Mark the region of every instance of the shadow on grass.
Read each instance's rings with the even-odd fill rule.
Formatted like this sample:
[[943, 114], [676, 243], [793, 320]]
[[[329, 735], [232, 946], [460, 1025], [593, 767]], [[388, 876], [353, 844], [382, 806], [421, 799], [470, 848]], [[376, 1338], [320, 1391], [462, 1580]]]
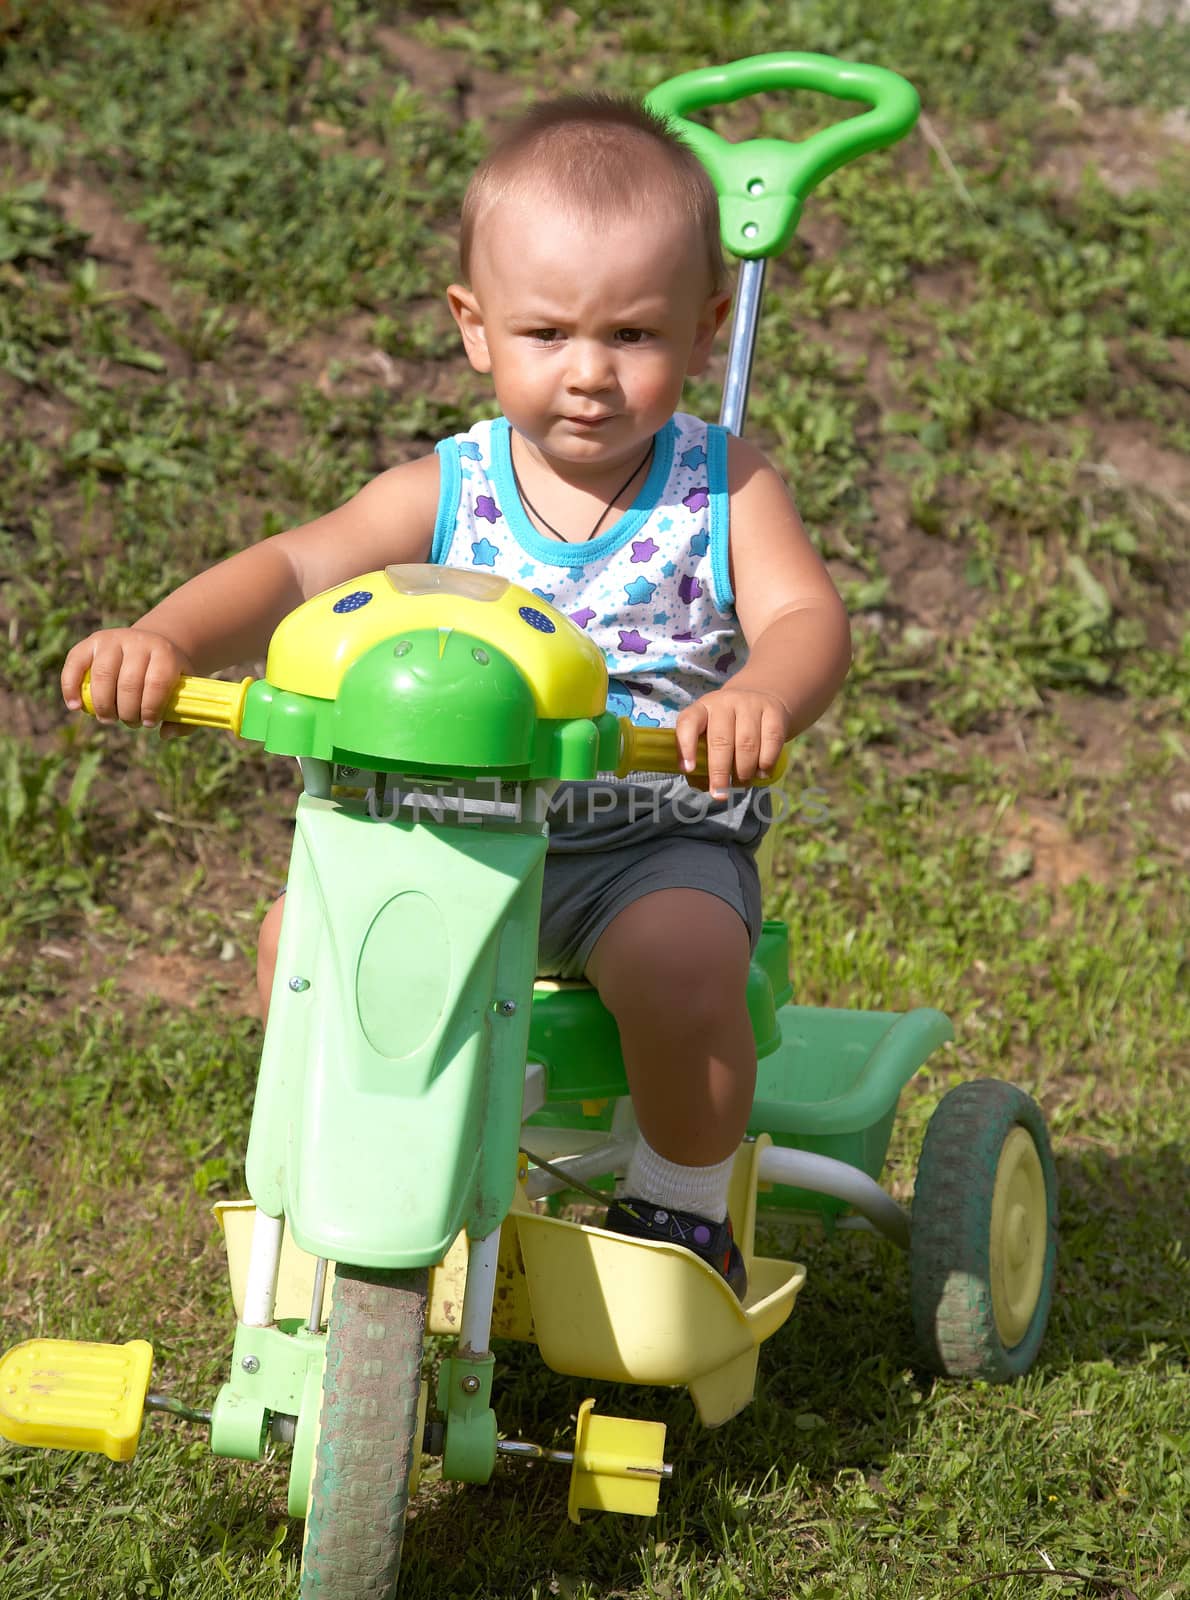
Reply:
[[[499, 1345], [495, 1404], [504, 1435], [569, 1449], [578, 1404], [592, 1394], [602, 1412], [666, 1422], [666, 1456], [676, 1467], [656, 1520], [594, 1516], [577, 1528], [566, 1519], [567, 1471], [543, 1464], [500, 1462], [491, 1485], [481, 1488], [426, 1482], [410, 1521], [400, 1584], [402, 1600], [482, 1595], [487, 1600], [522, 1600], [537, 1595], [634, 1592], [647, 1582], [659, 1545], [709, 1575], [739, 1542], [741, 1526], [754, 1516], [798, 1538], [800, 1524], [851, 1475], [874, 1482], [893, 1459], [912, 1455], [931, 1425], [931, 1382], [916, 1365], [906, 1259], [891, 1246], [865, 1235], [825, 1235], [782, 1223], [762, 1224], [761, 1249], [805, 1261], [808, 1281], [790, 1320], [761, 1350], [756, 1400], [721, 1430], [703, 1430], [684, 1391], [647, 1390], [568, 1379], [549, 1372], [531, 1346]], [[1107, 1360], [1124, 1369], [1148, 1360], [1154, 1343], [1177, 1347], [1186, 1336], [1176, 1321], [1184, 1299], [1186, 1266], [1176, 1244], [1186, 1225], [1187, 1164], [1183, 1151], [1166, 1146], [1126, 1158], [1094, 1150], [1059, 1155], [1062, 1231], [1056, 1302], [1035, 1381], [1060, 1386], [1076, 1367]], [[250, 1596], [283, 1593], [275, 1562], [299, 1562], [303, 1526], [290, 1523], [278, 1548], [283, 1491], [277, 1472], [190, 1457], [189, 1475], [178, 1471], [180, 1442], [164, 1437], [147, 1441], [133, 1497], [140, 1515], [152, 1512], [154, 1577], [168, 1587], [172, 1574], [222, 1558]], [[9, 1510], [18, 1545], [29, 1537], [16, 1513], [35, 1481], [42, 1499], [105, 1502], [112, 1496], [107, 1465], [64, 1464], [35, 1466]], [[62, 1575], [51, 1560], [0, 1581], [2, 1600], [30, 1600]], [[117, 1546], [107, 1570], [114, 1583], [141, 1558]]]
[[[933, 1381], [920, 1369], [910, 1315], [907, 1261], [894, 1247], [862, 1235], [827, 1237], [773, 1223], [760, 1247], [805, 1261], [808, 1281], [789, 1322], [763, 1347], [754, 1405], [720, 1430], [702, 1429], [684, 1392], [642, 1390], [562, 1378], [546, 1370], [531, 1347], [499, 1347], [497, 1411], [505, 1434], [569, 1448], [569, 1422], [583, 1397], [594, 1393], [601, 1411], [667, 1423], [666, 1455], [676, 1466], [656, 1523], [597, 1516], [579, 1528], [566, 1521], [567, 1473], [544, 1465], [501, 1463], [492, 1484], [481, 1491], [446, 1486], [423, 1497], [411, 1526], [401, 1587], [402, 1597], [439, 1596], [444, 1570], [452, 1572], [452, 1594], [506, 1598], [549, 1593], [553, 1573], [603, 1589], [640, 1585], [657, 1540], [712, 1564], [728, 1548], [759, 1493], [789, 1483], [804, 1503], [848, 1473], [870, 1481], [910, 1450], [928, 1412]], [[1082, 1364], [1107, 1361], [1124, 1369], [1148, 1361], [1154, 1344], [1181, 1348], [1187, 1337], [1177, 1318], [1185, 1296], [1186, 1263], [1177, 1242], [1187, 1226], [1187, 1164], [1184, 1151], [1168, 1146], [1126, 1158], [1091, 1150], [1058, 1157], [1061, 1227], [1057, 1289], [1051, 1323], [1035, 1372], [1040, 1385], [1060, 1384]]]
[[1190, 1152], [1171, 1143], [1148, 1152], [1118, 1155], [1098, 1149], [1057, 1155], [1060, 1189], [1060, 1245], [1057, 1293], [1042, 1362], [1050, 1368], [1103, 1359], [1122, 1366], [1143, 1358], [1154, 1343], [1181, 1347], [1190, 1355], [1190, 1336], [1185, 1315], [1190, 1269], [1185, 1251], [1190, 1229]]
[[602, 1413], [662, 1421], [667, 1425], [666, 1458], [674, 1464], [674, 1478], [662, 1488], [661, 1515], [656, 1521], [596, 1515], [577, 1527], [567, 1520], [567, 1471], [543, 1464], [499, 1462], [493, 1482], [481, 1491], [447, 1486], [423, 1496], [411, 1525], [401, 1580], [402, 1600], [442, 1595], [442, 1573], [451, 1572], [451, 1595], [481, 1594], [491, 1600], [550, 1593], [550, 1574], [591, 1585], [593, 1593], [639, 1587], [658, 1541], [712, 1564], [733, 1543], [758, 1494], [792, 1483], [800, 1493], [846, 1469], [874, 1472], [912, 1436], [923, 1393], [911, 1368], [912, 1344], [905, 1262], [894, 1248], [867, 1237], [796, 1233], [784, 1223], [763, 1232], [761, 1249], [805, 1261], [811, 1274], [789, 1322], [761, 1350], [756, 1400], [722, 1429], [701, 1427], [684, 1390], [650, 1390], [561, 1377], [547, 1370], [532, 1347], [499, 1344], [495, 1402], [503, 1434], [558, 1448], [571, 1448], [574, 1415], [582, 1399], [593, 1394]]

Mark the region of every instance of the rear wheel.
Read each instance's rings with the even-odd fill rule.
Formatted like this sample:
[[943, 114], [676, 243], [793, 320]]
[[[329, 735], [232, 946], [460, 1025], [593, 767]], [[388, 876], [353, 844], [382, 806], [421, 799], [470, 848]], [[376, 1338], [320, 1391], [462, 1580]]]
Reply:
[[944, 1375], [1004, 1381], [1028, 1372], [1040, 1349], [1052, 1302], [1057, 1240], [1056, 1172], [1042, 1113], [1033, 1099], [1012, 1085], [989, 1078], [958, 1086], [943, 1097], [928, 1125], [915, 1184], [910, 1249], [911, 1302], [917, 1336], [932, 1367]]
[[426, 1269], [391, 1271], [337, 1265], [327, 1335], [322, 1397], [302, 1560], [301, 1600], [390, 1600], [396, 1587], [412, 1475], [420, 1454], [419, 1396], [428, 1278]]

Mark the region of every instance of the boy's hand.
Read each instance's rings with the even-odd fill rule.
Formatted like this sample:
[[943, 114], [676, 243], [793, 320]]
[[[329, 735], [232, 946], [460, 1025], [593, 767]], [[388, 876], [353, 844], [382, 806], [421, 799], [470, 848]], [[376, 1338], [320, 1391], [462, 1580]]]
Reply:
[[69, 710], [82, 709], [81, 687], [84, 675], [90, 669], [90, 693], [97, 721], [108, 723], [121, 719], [125, 724], [150, 727], [159, 723], [166, 703], [180, 676], [194, 670], [189, 658], [172, 641], [162, 635], [135, 628], [120, 628], [97, 631], [75, 645], [66, 657], [61, 676], [62, 695]]
[[[693, 772], [700, 736], [706, 735], [708, 774], [706, 786], [714, 799], [726, 799], [733, 775], [740, 786], [750, 784], [758, 775], [766, 777], [778, 759], [792, 721], [788, 707], [773, 693], [731, 684], [703, 696], [679, 715], [675, 730], [684, 772]], [[690, 778], [692, 785], [702, 787], [700, 781]]]

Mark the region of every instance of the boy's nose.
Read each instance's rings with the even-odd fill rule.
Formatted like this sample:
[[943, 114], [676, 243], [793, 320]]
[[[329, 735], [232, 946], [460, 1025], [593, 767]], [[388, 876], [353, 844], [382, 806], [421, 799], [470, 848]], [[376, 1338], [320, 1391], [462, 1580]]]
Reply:
[[573, 340], [569, 348], [570, 359], [568, 378], [571, 387], [584, 391], [601, 390], [610, 387], [614, 379], [608, 351], [600, 342]]

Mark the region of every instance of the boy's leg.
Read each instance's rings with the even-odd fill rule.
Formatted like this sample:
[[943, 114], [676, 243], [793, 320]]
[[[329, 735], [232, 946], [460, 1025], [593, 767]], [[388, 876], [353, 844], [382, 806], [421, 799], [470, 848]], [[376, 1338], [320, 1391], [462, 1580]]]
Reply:
[[750, 959], [749, 933], [739, 914], [723, 898], [698, 889], [668, 888], [643, 895], [613, 918], [594, 947], [585, 972], [618, 1023], [625, 1065], [638, 1124], [646, 1143], [664, 1160], [684, 1167], [710, 1167], [731, 1158], [745, 1133], [757, 1080], [755, 1040], [745, 1001]]
[[285, 896], [282, 892], [270, 908], [262, 923], [258, 940], [256, 979], [262, 1019], [267, 1020], [278, 947]]
[[641, 1136], [627, 1172], [624, 1196], [610, 1205], [604, 1226], [618, 1233], [682, 1245], [717, 1269], [740, 1300], [747, 1294], [746, 1268], [726, 1212], [732, 1159], [746, 1129], [755, 1087], [756, 1053], [745, 997], [751, 945], [747, 927], [732, 905], [708, 891], [666, 887], [640, 896], [615, 916], [600, 937], [587, 964], [587, 975], [617, 1020], [628, 1079]]

